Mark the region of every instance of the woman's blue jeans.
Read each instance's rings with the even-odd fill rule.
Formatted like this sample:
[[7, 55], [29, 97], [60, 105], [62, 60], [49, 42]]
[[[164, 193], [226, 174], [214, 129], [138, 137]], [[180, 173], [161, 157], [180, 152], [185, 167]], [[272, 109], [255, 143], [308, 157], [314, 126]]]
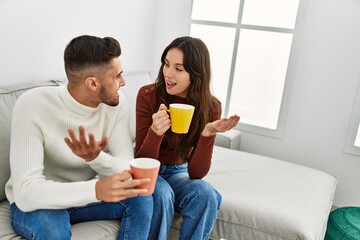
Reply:
[[27, 239], [33, 239], [44, 240], [42, 239], [62, 240], [71, 238], [71, 224], [88, 221], [101, 220], [120, 219], [120, 228], [118, 234], [118, 239], [143, 240], [148, 238], [151, 219], [153, 211], [153, 200], [151, 196], [141, 196], [139, 197], [131, 198], [115, 203], [105, 203], [105, 202], [90, 204], [83, 207], [79, 207], [60, 210], [38, 210], [30, 212], [24, 212], [19, 209], [14, 202], [11, 206], [11, 217], [12, 225], [16, 233]]
[[190, 179], [188, 174], [187, 163], [178, 165], [170, 166], [163, 164], [161, 166], [158, 179], [155, 190], [153, 194], [154, 204], [154, 210], [150, 232], [150, 239], [166, 240], [173, 219], [174, 209], [181, 214], [183, 220], [180, 232], [180, 240], [193, 240], [208, 239], [216, 219], [218, 210], [219, 210], [222, 198], [220, 194], [208, 183], [203, 180], [197, 179]]

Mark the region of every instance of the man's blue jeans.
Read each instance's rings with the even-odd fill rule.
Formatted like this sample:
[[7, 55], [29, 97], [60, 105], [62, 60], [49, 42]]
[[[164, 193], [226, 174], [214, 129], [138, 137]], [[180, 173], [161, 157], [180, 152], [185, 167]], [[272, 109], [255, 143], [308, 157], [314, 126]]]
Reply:
[[62, 210], [38, 210], [30, 212], [22, 212], [14, 202], [11, 206], [11, 217], [12, 225], [16, 233], [27, 239], [40, 239], [62, 240], [71, 238], [71, 224], [88, 221], [99, 220], [121, 219], [120, 226], [118, 235], [118, 239], [143, 240], [148, 238], [151, 219], [153, 212], [153, 200], [151, 196], [142, 196], [131, 198], [115, 203], [105, 203], [105, 202], [90, 204], [86, 206], [66, 209]]
[[155, 190], [153, 194], [154, 204], [154, 210], [150, 232], [150, 239], [166, 240], [173, 219], [174, 209], [181, 214], [183, 220], [180, 232], [180, 239], [188, 240], [192, 240], [208, 239], [216, 219], [217, 213], [221, 203], [221, 195], [208, 183], [203, 180], [197, 179], [190, 179], [188, 174], [187, 163], [178, 165], [170, 166], [163, 164], [161, 166]]

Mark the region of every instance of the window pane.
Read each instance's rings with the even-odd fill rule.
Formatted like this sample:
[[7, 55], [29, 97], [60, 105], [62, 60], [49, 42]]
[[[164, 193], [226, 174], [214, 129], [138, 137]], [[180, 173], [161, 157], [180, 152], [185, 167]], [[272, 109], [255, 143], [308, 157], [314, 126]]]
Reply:
[[349, 127], [344, 148], [344, 152], [346, 153], [353, 154], [360, 156], [360, 84], [358, 87], [355, 104], [353, 106], [353, 110]]
[[244, 9], [242, 19], [243, 24], [255, 25], [293, 29], [295, 25], [296, 16], [299, 3], [299, 0], [246, 0], [244, 3]]
[[356, 147], [360, 147], [360, 124], [359, 124], [355, 140], [354, 145]]
[[241, 117], [241, 122], [248, 124], [272, 129], [276, 129], [281, 103], [292, 39], [292, 34], [242, 29], [240, 33], [239, 43], [236, 62], [235, 71], [230, 103], [229, 114], [233, 114], [238, 113]]
[[234, 28], [221, 27], [195, 24], [191, 24], [190, 35], [194, 37], [200, 38], [207, 46], [209, 50], [210, 54], [211, 61], [212, 79], [212, 87], [213, 93], [222, 103], [224, 109], [224, 104], [226, 103], [226, 99], [229, 81], [230, 71], [234, 46], [235, 32]]
[[237, 23], [240, 0], [193, 0], [192, 13], [192, 19], [201, 20], [214, 21], [234, 23]]

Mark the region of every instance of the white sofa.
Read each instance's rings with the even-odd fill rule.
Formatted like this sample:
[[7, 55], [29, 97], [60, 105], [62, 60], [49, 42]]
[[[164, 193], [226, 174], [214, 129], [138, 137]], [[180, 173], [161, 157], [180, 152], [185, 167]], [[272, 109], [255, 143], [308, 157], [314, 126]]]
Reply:
[[[277, 240], [292, 239], [319, 240], [324, 238], [329, 214], [332, 204], [337, 182], [336, 178], [320, 171], [271, 158], [239, 151], [240, 139], [240, 132], [233, 130], [225, 134], [218, 135], [216, 140], [211, 169], [205, 180], [211, 183], [223, 195], [223, 201], [219, 211], [217, 220], [211, 235], [211, 239], [248, 240], [255, 239]], [[48, 85], [55, 86], [64, 83], [57, 81], [49, 81], [47, 82], [31, 82], [0, 87], [0, 188], [0, 240], [11, 239], [22, 239], [12, 231], [9, 216], [9, 205], [4, 192], [4, 187], [10, 173], [9, 164], [9, 147], [11, 114], [13, 106], [18, 96], [28, 89]], [[118, 228], [118, 221], [95, 221], [72, 225], [72, 239], [116, 239]], [[135, 72], [125, 75], [126, 85], [122, 90], [128, 98], [131, 114], [131, 126], [134, 138], [135, 120], [135, 100], [137, 91], [139, 87], [152, 81], [148, 73], [144, 72]], [[176, 215], [170, 232], [169, 239], [178, 239], [179, 229], [182, 221], [180, 216]]]

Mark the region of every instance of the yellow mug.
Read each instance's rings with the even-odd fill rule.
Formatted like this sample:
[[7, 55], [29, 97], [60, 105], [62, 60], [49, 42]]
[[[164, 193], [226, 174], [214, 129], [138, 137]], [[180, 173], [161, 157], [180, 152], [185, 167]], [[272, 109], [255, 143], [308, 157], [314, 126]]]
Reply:
[[175, 133], [181, 134], [185, 134], [188, 132], [192, 118], [194, 111], [195, 107], [187, 104], [174, 103], [169, 105], [169, 109], [168, 112], [170, 113], [171, 127], [171, 131]]

